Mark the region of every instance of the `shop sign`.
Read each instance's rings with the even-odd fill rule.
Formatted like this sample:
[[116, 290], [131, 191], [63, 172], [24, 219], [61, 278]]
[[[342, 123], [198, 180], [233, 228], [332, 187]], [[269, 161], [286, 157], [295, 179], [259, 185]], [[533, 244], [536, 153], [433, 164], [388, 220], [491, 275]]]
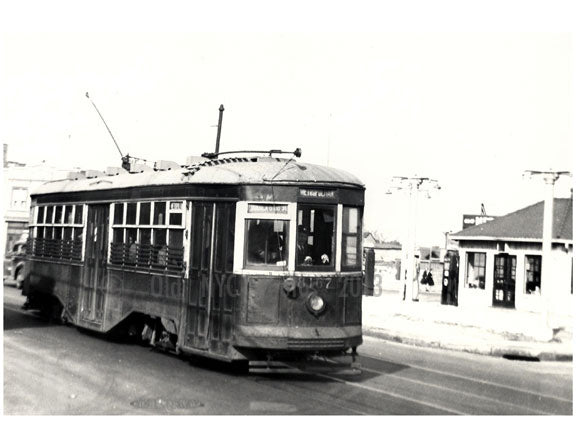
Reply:
[[487, 223], [495, 219], [497, 216], [479, 215], [474, 215], [465, 214], [463, 217], [463, 229], [474, 226]]

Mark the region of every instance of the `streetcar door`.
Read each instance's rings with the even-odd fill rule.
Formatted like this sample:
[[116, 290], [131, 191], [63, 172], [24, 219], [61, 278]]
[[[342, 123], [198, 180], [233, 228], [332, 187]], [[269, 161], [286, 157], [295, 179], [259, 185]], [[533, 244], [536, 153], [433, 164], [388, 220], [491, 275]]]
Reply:
[[193, 348], [225, 353], [231, 340], [233, 316], [233, 298], [237, 289], [234, 283], [235, 279], [232, 274], [233, 267], [235, 208], [235, 203], [205, 203], [197, 202], [192, 205], [191, 245], [190, 262], [190, 275], [186, 311], [186, 328], [185, 345]]
[[109, 214], [109, 204], [88, 205], [88, 215], [86, 227], [85, 262], [82, 283], [82, 300], [80, 310], [80, 321], [87, 324], [92, 327], [100, 327], [103, 323], [106, 289], [106, 273], [108, 238]]
[[493, 306], [498, 307], [515, 308], [515, 302], [516, 270], [516, 256], [503, 253], [495, 255], [494, 272]]
[[212, 286], [213, 255], [215, 212], [215, 204], [207, 202], [193, 202], [192, 209], [191, 242], [189, 288], [187, 296], [186, 325], [186, 334], [185, 345], [202, 349], [208, 349], [208, 320]]
[[233, 275], [235, 214], [235, 203], [216, 203], [216, 208], [214, 232], [214, 259], [212, 273], [212, 286], [208, 336], [211, 351], [221, 354], [226, 354], [232, 339], [233, 309], [238, 288], [236, 281], [237, 277]]

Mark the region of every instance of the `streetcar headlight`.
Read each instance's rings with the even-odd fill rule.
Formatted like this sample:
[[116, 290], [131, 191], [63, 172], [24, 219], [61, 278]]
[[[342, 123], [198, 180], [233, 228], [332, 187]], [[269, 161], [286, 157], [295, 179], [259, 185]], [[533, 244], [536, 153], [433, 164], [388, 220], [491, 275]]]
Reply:
[[326, 305], [324, 299], [320, 296], [316, 294], [312, 293], [308, 298], [307, 303], [309, 310], [315, 314], [319, 314], [320, 313], [324, 310]]

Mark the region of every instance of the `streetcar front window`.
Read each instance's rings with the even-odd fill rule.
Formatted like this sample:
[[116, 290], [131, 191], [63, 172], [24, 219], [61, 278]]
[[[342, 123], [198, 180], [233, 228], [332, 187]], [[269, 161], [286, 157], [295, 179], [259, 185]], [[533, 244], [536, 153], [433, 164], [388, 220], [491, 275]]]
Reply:
[[342, 258], [342, 267], [347, 268], [360, 267], [361, 259], [360, 249], [361, 247], [361, 225], [360, 208], [344, 206], [343, 211], [342, 240], [343, 245]]
[[296, 259], [298, 267], [315, 266], [334, 267], [335, 219], [335, 208], [331, 206], [301, 205], [298, 210], [298, 221], [297, 240]]
[[285, 220], [261, 219], [246, 219], [246, 243], [245, 266], [287, 266], [288, 253], [287, 255], [289, 221]]

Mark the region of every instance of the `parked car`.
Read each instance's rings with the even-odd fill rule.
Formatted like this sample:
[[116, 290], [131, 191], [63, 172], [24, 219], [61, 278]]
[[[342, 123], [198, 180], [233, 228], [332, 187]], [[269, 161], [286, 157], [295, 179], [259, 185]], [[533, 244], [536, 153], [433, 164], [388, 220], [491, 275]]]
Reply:
[[22, 289], [25, 271], [26, 241], [19, 240], [19, 241], [15, 243], [10, 251], [5, 255], [4, 264], [4, 277], [16, 281], [16, 285], [18, 289]]

